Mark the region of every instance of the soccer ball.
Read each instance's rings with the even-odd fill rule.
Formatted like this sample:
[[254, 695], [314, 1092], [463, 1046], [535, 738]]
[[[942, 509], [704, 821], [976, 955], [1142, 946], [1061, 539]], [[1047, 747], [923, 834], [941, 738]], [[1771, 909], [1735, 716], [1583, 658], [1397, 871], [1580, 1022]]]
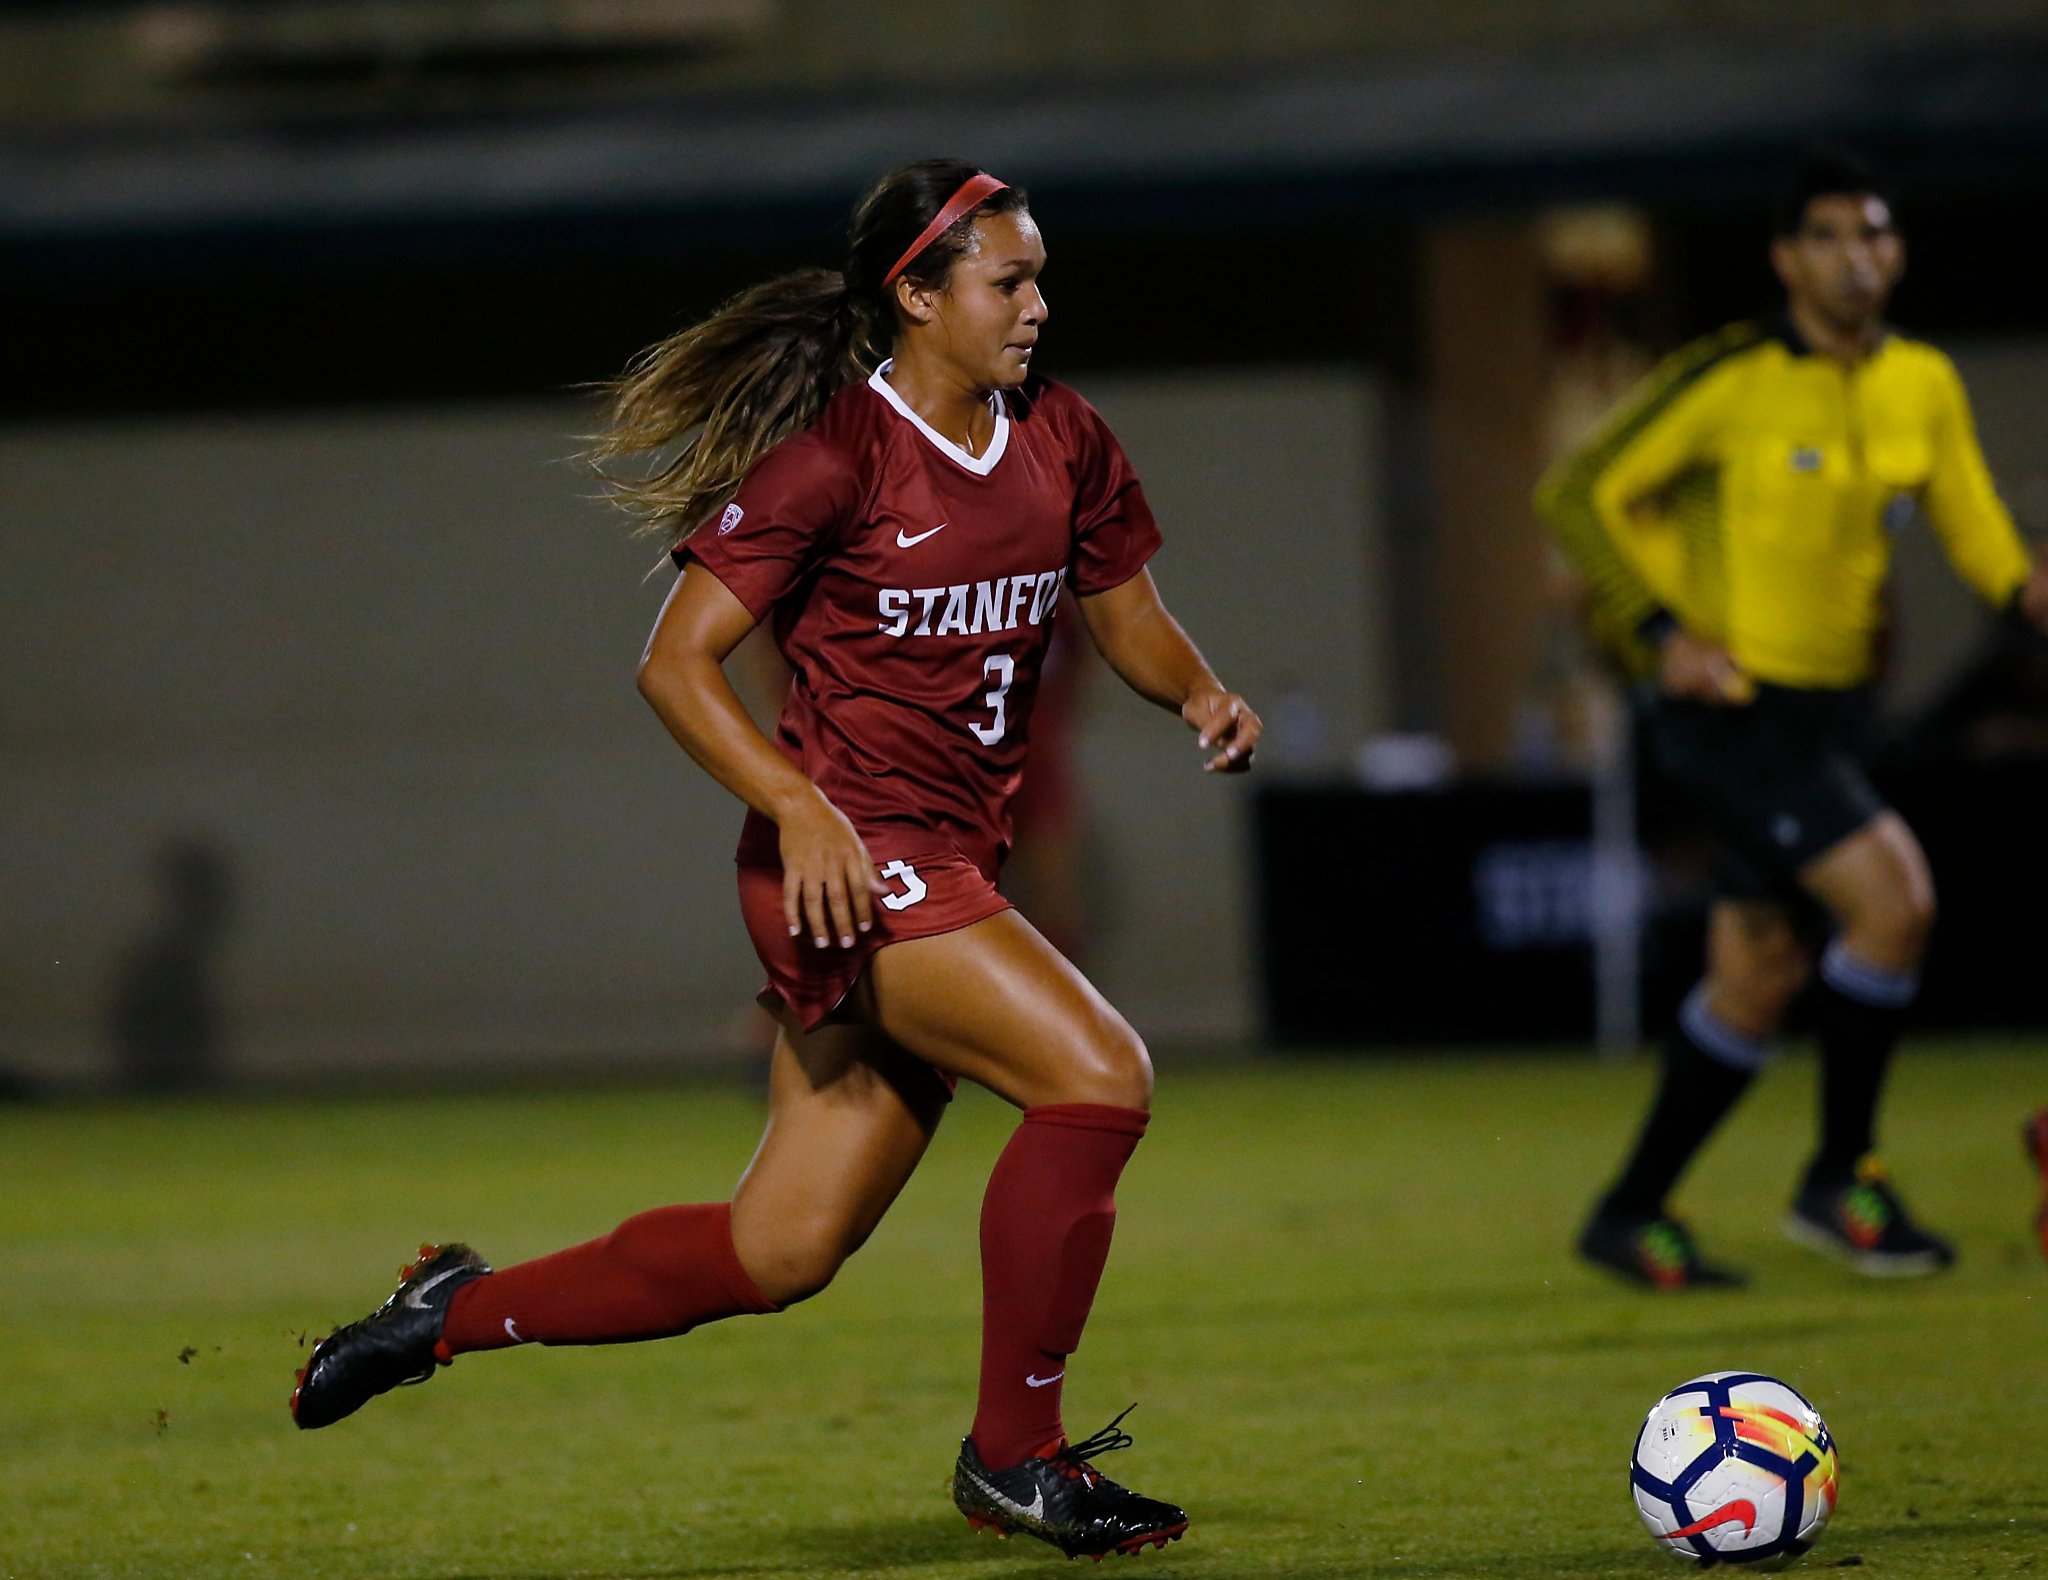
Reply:
[[1835, 1509], [1838, 1477], [1836, 1447], [1820, 1415], [1803, 1396], [1783, 1382], [1755, 1372], [1728, 1371], [1697, 1377], [1664, 1396], [1650, 1411], [1636, 1439], [1629, 1475], [1638, 1514], [1660, 1547], [1700, 1569], [1723, 1563], [1778, 1568], [1810, 1549]]

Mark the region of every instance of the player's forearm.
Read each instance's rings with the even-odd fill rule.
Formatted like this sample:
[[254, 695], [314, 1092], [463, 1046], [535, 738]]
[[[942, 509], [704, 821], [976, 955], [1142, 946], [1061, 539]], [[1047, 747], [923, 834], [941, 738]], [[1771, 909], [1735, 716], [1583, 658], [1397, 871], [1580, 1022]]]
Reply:
[[773, 746], [751, 719], [716, 659], [704, 652], [651, 657], [640, 669], [637, 685], [675, 741], [713, 778], [751, 808], [780, 823], [790, 806], [818, 793], [811, 781]]
[[1192, 641], [1159, 600], [1146, 575], [1142, 587], [1126, 586], [1081, 601], [1095, 646], [1119, 677], [1137, 693], [1168, 710], [1179, 711], [1192, 696], [1203, 690], [1225, 689]]

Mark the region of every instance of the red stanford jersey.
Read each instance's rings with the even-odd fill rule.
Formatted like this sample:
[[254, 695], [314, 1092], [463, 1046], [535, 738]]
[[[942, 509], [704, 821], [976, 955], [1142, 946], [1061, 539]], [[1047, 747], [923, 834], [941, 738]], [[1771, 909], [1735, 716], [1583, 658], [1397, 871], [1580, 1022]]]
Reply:
[[[866, 382], [839, 390], [814, 424], [761, 457], [720, 519], [701, 528], [675, 552], [679, 565], [694, 558], [772, 629], [796, 677], [777, 732], [777, 745], [857, 827], [876, 861], [956, 851], [992, 877], [1009, 845], [1009, 803], [1021, 779], [1033, 701], [1061, 592], [1100, 593], [1136, 575], [1159, 545], [1159, 534], [1132, 467], [1097, 412], [1067, 387], [1034, 377], [1015, 394], [995, 397], [995, 431], [983, 457], [971, 457], [920, 420], [885, 381], [887, 364]], [[742, 863], [778, 863], [780, 846], [773, 822], [750, 813], [738, 851]]]

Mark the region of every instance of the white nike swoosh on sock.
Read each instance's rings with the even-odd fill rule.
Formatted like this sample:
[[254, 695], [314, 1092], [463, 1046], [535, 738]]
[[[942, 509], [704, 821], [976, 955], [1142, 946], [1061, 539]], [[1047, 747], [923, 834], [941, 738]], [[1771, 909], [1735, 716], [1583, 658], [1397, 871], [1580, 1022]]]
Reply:
[[1064, 1370], [1041, 1379], [1035, 1375], [1027, 1375], [1027, 1386], [1034, 1388], [1042, 1388], [1060, 1380], [1064, 1375]]

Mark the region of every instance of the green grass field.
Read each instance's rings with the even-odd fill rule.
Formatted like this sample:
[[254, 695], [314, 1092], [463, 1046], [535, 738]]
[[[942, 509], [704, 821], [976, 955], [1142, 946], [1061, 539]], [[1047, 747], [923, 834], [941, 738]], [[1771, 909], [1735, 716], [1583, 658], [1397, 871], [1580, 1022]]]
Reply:
[[[466, 1237], [503, 1262], [586, 1237], [654, 1202], [723, 1197], [752, 1150], [761, 1112], [745, 1090], [705, 1083], [593, 1093], [0, 1108], [0, 1576], [779, 1577], [861, 1572], [936, 1580], [1044, 1571], [1061, 1562], [1048, 1547], [970, 1536], [943, 1491], [971, 1407], [977, 1322], [975, 1223], [981, 1184], [1011, 1120], [992, 1099], [966, 1094], [894, 1215], [831, 1291], [788, 1315], [737, 1320], [661, 1345], [480, 1355], [323, 1433], [297, 1433], [284, 1408], [304, 1335], [369, 1308], [420, 1237]], [[1639, 1528], [1625, 1489], [1625, 1458], [1641, 1415], [1661, 1392], [1699, 1371], [1743, 1365], [1785, 1376], [1821, 1405], [1843, 1449], [1842, 1509], [1806, 1565], [1912, 1577], [2048, 1574], [2048, 1271], [2032, 1245], [2016, 1121], [2048, 1098], [2044, 1049], [1919, 1047], [1900, 1062], [1888, 1127], [1894, 1171], [1927, 1218], [1958, 1235], [1963, 1264], [1944, 1280], [1873, 1285], [1780, 1240], [1776, 1225], [1811, 1126], [1812, 1065], [1795, 1060], [1769, 1074], [1680, 1198], [1711, 1249], [1754, 1272], [1751, 1292], [1672, 1299], [1613, 1287], [1575, 1264], [1565, 1246], [1647, 1092], [1651, 1070], [1564, 1059], [1243, 1064], [1162, 1071], [1156, 1124], [1125, 1181], [1116, 1252], [1068, 1393], [1070, 1427], [1089, 1432], [1135, 1398], [1137, 1447], [1106, 1462], [1115, 1476], [1185, 1503], [1195, 1522], [1183, 1543], [1121, 1563], [1164, 1577], [1653, 1576], [1679, 1572]]]

